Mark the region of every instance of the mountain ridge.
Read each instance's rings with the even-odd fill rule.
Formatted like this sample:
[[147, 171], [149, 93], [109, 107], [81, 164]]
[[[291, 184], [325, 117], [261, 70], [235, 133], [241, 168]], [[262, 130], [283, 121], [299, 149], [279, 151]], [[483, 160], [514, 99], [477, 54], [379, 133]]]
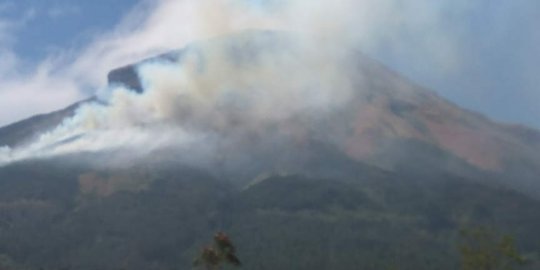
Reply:
[[[319, 136], [323, 141], [328, 139], [352, 159], [391, 169], [395, 164], [407, 159], [405, 154], [400, 159], [392, 161], [400, 146], [400, 142], [417, 141], [434, 146], [455, 156], [481, 171], [504, 175], [515, 183], [508, 184], [526, 192], [537, 190], [540, 197], [540, 183], [534, 179], [540, 172], [540, 132], [532, 128], [498, 123], [479, 113], [465, 109], [441, 97], [436, 93], [409, 81], [396, 72], [357, 51], [348, 56], [353, 58], [349, 68], [353, 69], [351, 81], [355, 91], [349, 101], [336, 111], [325, 116], [329, 120], [312, 122], [315, 127], [305, 126], [305, 120], [279, 123], [276, 127], [280, 130], [293, 132], [294, 140], [309, 141], [308, 137]], [[266, 44], [270, 44], [270, 56], [276, 50], [280, 50], [284, 39], [288, 42], [289, 36], [273, 32], [249, 32], [222, 37], [190, 45], [186, 49], [173, 51], [113, 70], [108, 75], [109, 86], [124, 86], [139, 94], [143, 93], [144, 84], [139, 77], [139, 68], [147, 63], [182, 64], [191, 52], [195, 52], [196, 61], [202, 61], [214, 47], [224, 51], [224, 57], [233, 62], [233, 68], [242, 68], [243, 63], [256, 62], [268, 48]], [[38, 132], [44, 132], [52, 129], [61, 122], [60, 118], [72, 115], [80, 105], [97, 102], [94, 97], [71, 106], [61, 111], [28, 119], [0, 129], [0, 145], [15, 146], [21, 145], [36, 137]], [[224, 116], [226, 120], [234, 122], [234, 118], [227, 119], [226, 117], [239, 117], [232, 114]], [[336, 134], [332, 135], [325, 134], [324, 129]], [[21, 135], [11, 136], [18, 129]], [[413, 147], [406, 151], [412, 153]]]

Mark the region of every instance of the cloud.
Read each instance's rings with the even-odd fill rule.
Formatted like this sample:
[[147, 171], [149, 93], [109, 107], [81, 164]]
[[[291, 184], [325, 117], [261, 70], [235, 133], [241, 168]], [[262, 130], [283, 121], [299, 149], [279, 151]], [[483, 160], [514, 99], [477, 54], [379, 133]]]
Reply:
[[[58, 67], [51, 65], [49, 59], [45, 60], [29, 70], [24, 62], [14, 49], [18, 42], [17, 37], [17, 32], [24, 27], [36, 17], [36, 9], [27, 9], [18, 17], [9, 19], [0, 12], [0, 127], [1, 126], [9, 123], [34, 114], [54, 110], [82, 97], [76, 87], [76, 83], [67, 79], [52, 74]], [[13, 10], [13, 5], [8, 5], [0, 7], [5, 13]]]

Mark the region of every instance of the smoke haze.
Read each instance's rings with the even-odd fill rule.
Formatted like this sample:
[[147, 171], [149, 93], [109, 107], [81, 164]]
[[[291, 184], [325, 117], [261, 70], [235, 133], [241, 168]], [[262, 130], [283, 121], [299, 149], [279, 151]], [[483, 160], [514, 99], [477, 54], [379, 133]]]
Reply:
[[[237, 133], [258, 133], [263, 127], [300, 117], [324, 117], [325, 113], [335, 111], [353, 96], [353, 81], [361, 81], [352, 71], [351, 53], [361, 48], [368, 50], [385, 45], [391, 50], [391, 44], [412, 31], [423, 31], [426, 40], [415, 40], [415, 48], [428, 52], [430, 61], [442, 68], [453, 69], [457, 64], [456, 45], [450, 31], [441, 31], [444, 16], [439, 6], [427, 1], [418, 0], [404, 5], [401, 1], [341, 0], [331, 2], [319, 0], [272, 1], [254, 2], [227, 0], [174, 1], [166, 0], [157, 2], [146, 2], [132, 12], [116, 30], [101, 37], [82, 51], [77, 57], [65, 56], [47, 60], [35, 78], [41, 78], [51, 88], [91, 88], [97, 89], [101, 102], [86, 104], [79, 109], [74, 117], [64, 120], [63, 124], [26, 146], [16, 149], [0, 148], [0, 164], [35, 157], [46, 157], [76, 153], [128, 149], [140, 156], [170, 145], [182, 146], [207, 143], [210, 137], [215, 141], [230, 140], [228, 130], [235, 129]], [[104, 84], [105, 73], [113, 68], [188, 45], [177, 63], [149, 62], [137, 67], [145, 89], [142, 95], [118, 86], [98, 87]], [[70, 79], [77, 83], [56, 87], [53, 82], [65, 83]], [[281, 31], [259, 33], [255, 29]], [[470, 6], [464, 3], [459, 10], [466, 10]], [[152, 10], [147, 16], [144, 10]]]

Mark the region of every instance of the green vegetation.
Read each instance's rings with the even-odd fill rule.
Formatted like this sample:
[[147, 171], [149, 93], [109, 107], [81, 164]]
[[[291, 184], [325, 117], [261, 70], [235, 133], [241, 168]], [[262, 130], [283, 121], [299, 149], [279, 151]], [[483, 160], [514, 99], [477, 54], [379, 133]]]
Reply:
[[203, 248], [200, 255], [195, 259], [194, 264], [195, 267], [202, 267], [207, 270], [216, 270], [221, 269], [222, 265], [229, 264], [235, 266], [240, 266], [241, 264], [235, 253], [235, 248], [230, 239], [226, 234], [222, 232], [218, 232], [214, 237], [214, 242], [213, 246], [207, 246]]
[[[234, 252], [242, 259], [242, 269], [277, 269], [286, 270], [349, 269], [454, 270], [462, 267], [462, 257], [471, 262], [480, 253], [472, 249], [463, 254], [456, 248], [457, 243], [467, 244], [475, 238], [460, 237], [460, 228], [466, 225], [474, 228], [483, 224], [515, 237], [515, 243], [495, 236], [495, 246], [505, 254], [512, 254], [513, 247], [527, 255], [528, 264], [519, 269], [539, 269], [538, 254], [540, 247], [540, 202], [518, 193], [447, 175], [420, 176], [406, 173], [381, 172], [369, 167], [361, 167], [356, 177], [332, 177], [321, 179], [299, 175], [269, 177], [246, 187], [220, 180], [197, 169], [172, 167], [143, 167], [114, 170], [91, 171], [113, 189], [84, 188], [87, 181], [79, 181], [81, 176], [88, 175], [88, 168], [62, 166], [44, 162], [33, 162], [0, 169], [0, 247], [1, 261], [15, 270], [55, 270], [60, 269], [95, 270], [144, 269], [157, 270], [188, 269], [209, 235], [218, 230], [226, 230], [238, 249]], [[146, 182], [135, 181], [136, 187], [126, 188], [125, 177], [150, 179]]]
[[462, 261], [462, 270], [508, 270], [517, 269], [516, 266], [522, 265], [525, 263], [525, 259], [517, 251], [513, 237], [506, 235], [500, 237], [495, 233], [485, 228], [479, 228], [475, 229], [463, 230], [461, 232], [463, 240], [459, 247]]

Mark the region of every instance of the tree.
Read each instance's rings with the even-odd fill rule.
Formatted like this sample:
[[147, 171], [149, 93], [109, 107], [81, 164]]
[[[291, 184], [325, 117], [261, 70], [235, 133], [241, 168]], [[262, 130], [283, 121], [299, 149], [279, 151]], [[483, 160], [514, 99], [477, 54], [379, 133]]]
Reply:
[[474, 229], [466, 229], [461, 231], [461, 235], [462, 241], [459, 246], [459, 250], [461, 254], [462, 264], [462, 270], [513, 270], [517, 266], [524, 264], [524, 259], [517, 250], [513, 237], [507, 235], [499, 236], [495, 233], [485, 228], [478, 228]]
[[195, 259], [194, 264], [195, 267], [203, 267], [207, 270], [214, 270], [221, 269], [224, 264], [229, 264], [235, 266], [240, 266], [241, 263], [235, 254], [235, 248], [230, 239], [226, 234], [222, 232], [217, 232], [214, 237], [214, 241], [213, 245], [210, 245], [203, 248], [199, 256]]

